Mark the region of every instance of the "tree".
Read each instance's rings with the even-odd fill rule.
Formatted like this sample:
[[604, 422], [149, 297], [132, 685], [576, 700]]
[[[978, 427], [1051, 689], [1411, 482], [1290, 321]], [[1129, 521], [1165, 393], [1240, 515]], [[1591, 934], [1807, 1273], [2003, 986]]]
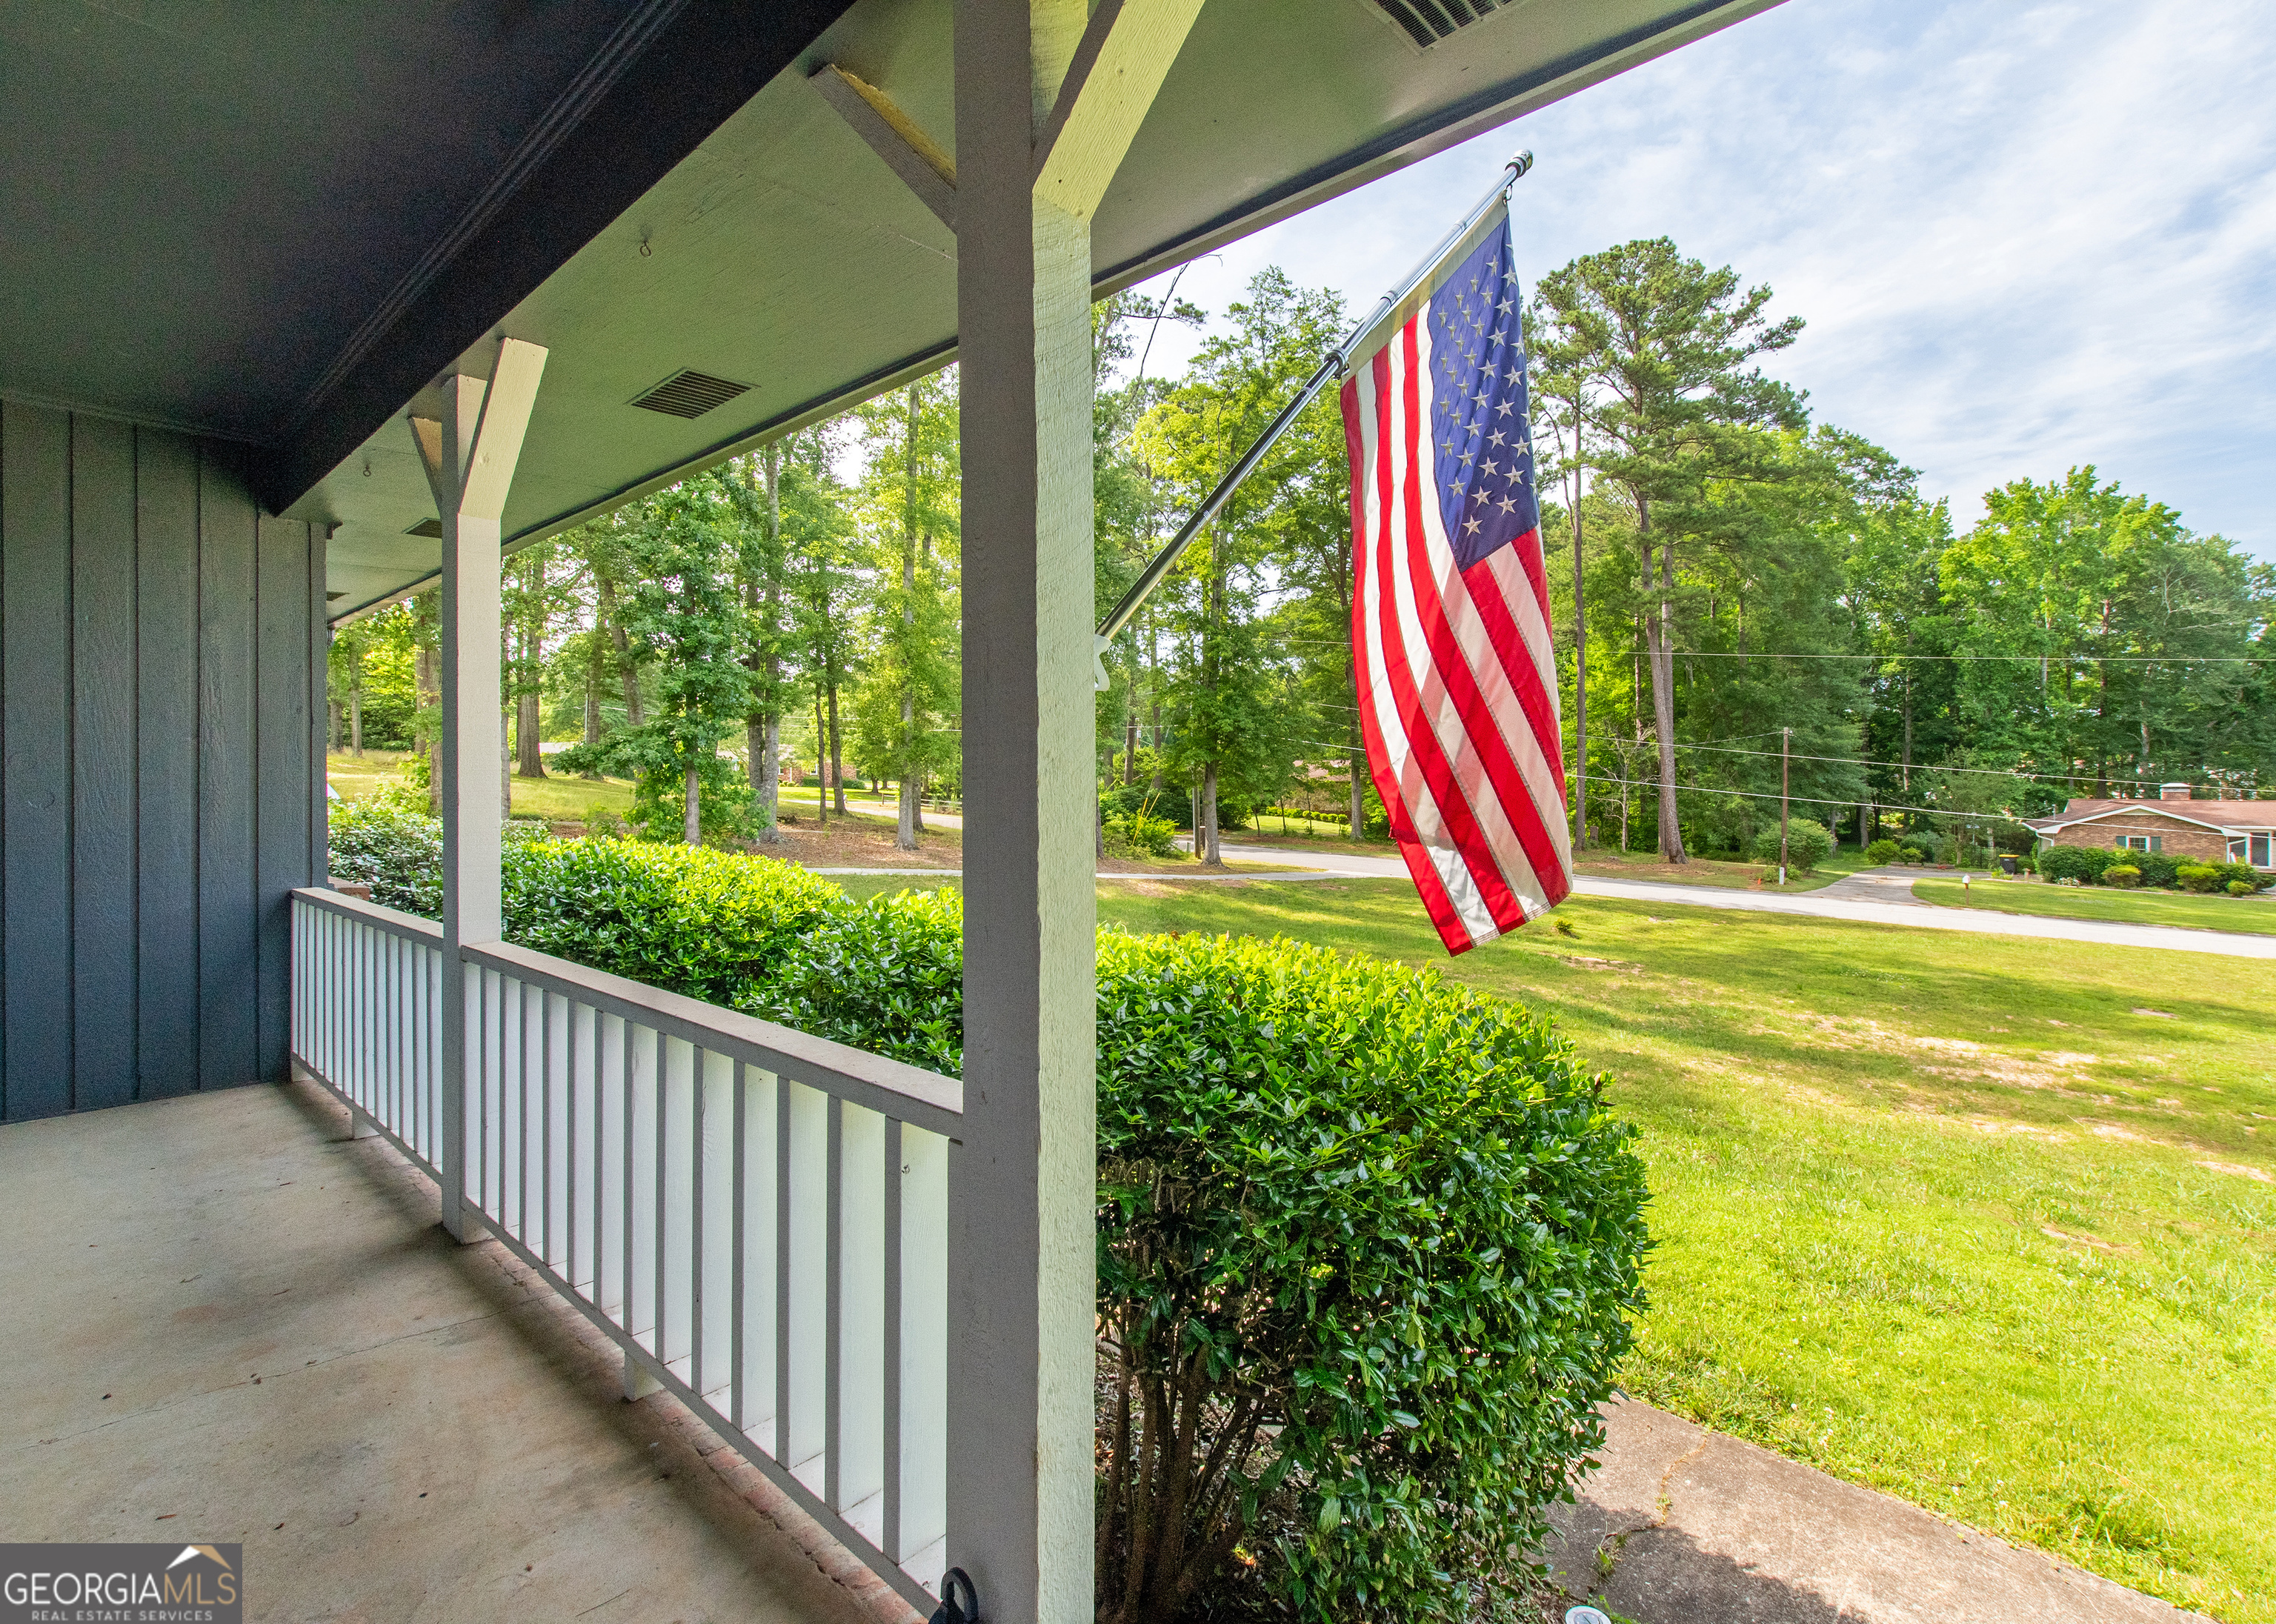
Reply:
[[1665, 861], [1686, 861], [1677, 796], [1673, 633], [1680, 571], [1696, 550], [1736, 541], [1751, 514], [1727, 499], [1732, 486], [1775, 481], [1791, 469], [1775, 430], [1799, 431], [1803, 422], [1801, 395], [1746, 363], [1791, 344], [1802, 325], [1798, 316], [1774, 323], [1764, 315], [1770, 288], [1741, 289], [1736, 273], [1682, 258], [1672, 240], [1635, 241], [1578, 259], [1543, 278], [1536, 292], [1533, 345], [1559, 391], [1574, 398], [1583, 431], [1582, 460], [1621, 493], [1634, 521], [1659, 763], [1659, 843]]
[[2098, 481], [2090, 465], [2043, 484], [2020, 480], [1986, 495], [1984, 520], [1944, 552], [1939, 571], [1944, 602], [1954, 618], [1958, 650], [1972, 656], [1958, 674], [1960, 717], [1976, 746], [2005, 762], [2045, 772], [2079, 774], [2098, 793], [2224, 771], [2249, 778], [2275, 765], [2276, 728], [2265, 707], [2250, 704], [2256, 669], [2238, 661], [2265, 632], [2272, 606], [2266, 566], [2256, 566], [2223, 538], [2189, 533], [2174, 509]]
[[742, 607], [736, 582], [738, 527], [732, 496], [717, 475], [706, 474], [646, 499], [616, 536], [626, 570], [619, 611], [627, 643], [655, 664], [657, 712], [617, 740], [611, 753], [636, 774], [635, 816], [655, 835], [673, 809], [679, 813], [679, 834], [690, 846], [702, 843], [708, 800], [710, 823], [724, 826], [740, 798], [733, 772], [717, 748], [743, 720], [750, 675], [737, 658], [745, 635]]
[[[1303, 729], [1285, 649], [1272, 646], [1264, 618], [1278, 590], [1281, 547], [1290, 532], [1308, 523], [1298, 511], [1318, 489], [1324, 429], [1285, 437], [1207, 528], [1158, 591], [1159, 613], [1176, 651], [1165, 690], [1179, 725], [1165, 757], [1196, 778], [1195, 852], [1205, 863], [1222, 864], [1218, 809], [1220, 798], [1267, 796], [1286, 785]], [[1252, 279], [1246, 300], [1228, 307], [1232, 330], [1206, 343], [1187, 378], [1146, 414], [1135, 434], [1137, 453], [1148, 470], [1189, 512], [1278, 414], [1339, 334], [1343, 309], [1332, 292], [1297, 290], [1276, 267]]]
[[856, 411], [866, 449], [865, 477], [860, 495], [860, 520], [873, 565], [874, 589], [865, 624], [866, 672], [856, 699], [857, 746], [864, 760], [891, 773], [899, 786], [896, 846], [916, 850], [924, 785], [955, 758], [960, 679], [955, 606], [955, 560], [960, 528], [956, 380], [952, 368], [917, 381]]

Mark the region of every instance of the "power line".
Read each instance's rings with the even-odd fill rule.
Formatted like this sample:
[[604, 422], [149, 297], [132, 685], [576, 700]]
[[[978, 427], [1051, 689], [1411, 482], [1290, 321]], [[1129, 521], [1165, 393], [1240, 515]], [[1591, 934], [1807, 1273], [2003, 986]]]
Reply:
[[[1963, 663], [2014, 661], [2064, 664], [2079, 664], [2139, 663], [2180, 664], [2276, 664], [2276, 656], [2142, 656], [2103, 655], [2084, 652], [2001, 655], [1938, 655], [1909, 653], [1874, 654], [1717, 651], [1672, 651], [1672, 657], [1690, 658], [1860, 660]], [[1645, 649], [1611, 657], [1622, 658], [1650, 653]]]
[[[2043, 780], [2072, 784], [2111, 781], [2111, 775], [2078, 774], [2060, 775], [2006, 770], [1965, 768], [1898, 763], [1863, 758], [1843, 758], [1794, 755], [1789, 760], [1886, 767], [1910, 772], [1963, 773], [2028, 780]], [[1717, 753], [1779, 758], [1779, 752], [1723, 749], [1714, 745], [1676, 743], [1675, 749], [1712, 750]], [[2200, 771], [2198, 777], [2210, 778], [2213, 775]], [[2147, 782], [2146, 778], [2138, 778], [2130, 781]]]
[[[1872, 801], [1875, 813], [1888, 811], [1915, 813], [1942, 817], [1994, 819], [2022, 823], [2023, 819], [2005, 811], [1965, 812], [1954, 809], [1897, 805]], [[1673, 786], [1681, 793], [1719, 794], [1775, 801], [1782, 799], [1779, 794], [1724, 789], [1679, 784]], [[1656, 790], [1660, 787], [1660, 780], [1634, 780], [1592, 774], [1578, 775], [1589, 782]], [[1860, 805], [1855, 800], [1836, 800], [1796, 795], [1785, 798], [1791, 801], [1847, 808]]]

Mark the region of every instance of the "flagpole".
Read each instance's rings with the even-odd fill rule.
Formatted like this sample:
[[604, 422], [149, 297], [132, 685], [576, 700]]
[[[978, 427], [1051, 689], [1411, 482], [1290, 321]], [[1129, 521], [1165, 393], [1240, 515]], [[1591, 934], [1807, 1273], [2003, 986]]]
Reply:
[[1496, 184], [1407, 277], [1384, 296], [1377, 307], [1328, 353], [1297, 393], [1187, 518], [1098, 627], [1094, 642], [1098, 688], [1108, 687], [1102, 656], [1178, 559], [1202, 527], [1214, 518], [1289, 426], [1309, 406], [1329, 381], [1344, 372], [1347, 359], [1373, 330], [1438, 264], [1445, 255], [1494, 208], [1533, 164], [1530, 150], [1521, 150], [1508, 161]]

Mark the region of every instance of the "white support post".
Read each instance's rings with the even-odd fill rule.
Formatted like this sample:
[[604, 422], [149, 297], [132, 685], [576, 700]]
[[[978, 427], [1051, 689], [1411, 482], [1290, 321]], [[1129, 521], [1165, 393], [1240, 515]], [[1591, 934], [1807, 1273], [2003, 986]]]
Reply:
[[503, 819], [490, 764], [498, 761], [505, 736], [500, 705], [501, 516], [548, 352], [542, 346], [504, 339], [489, 382], [458, 375], [444, 380], [442, 418], [411, 420], [433, 489], [443, 530], [441, 646], [443, 729], [441, 759], [444, 853], [442, 1127], [438, 1149], [444, 1227], [461, 1242], [479, 1236], [479, 1226], [467, 1213], [468, 971], [460, 960], [462, 948], [500, 940], [503, 930], [499, 867]]
[[958, 0], [955, 27], [956, 176], [965, 572], [966, 1040], [964, 1136], [950, 1155], [949, 1563], [970, 1573], [990, 1624], [1074, 1624], [1094, 1615], [1095, 990], [1091, 646], [1093, 627], [1089, 221], [1201, 3], [1195, 0]]

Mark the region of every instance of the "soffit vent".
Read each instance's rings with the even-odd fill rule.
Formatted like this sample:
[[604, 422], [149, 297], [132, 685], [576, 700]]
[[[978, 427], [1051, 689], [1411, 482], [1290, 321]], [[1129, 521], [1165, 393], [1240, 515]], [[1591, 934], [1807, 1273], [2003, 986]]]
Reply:
[[1500, 8], [1499, 0], [1375, 0], [1382, 11], [1390, 17], [1420, 46], [1427, 48], [1453, 35], [1457, 30], [1481, 20]]
[[408, 528], [404, 534], [410, 535], [439, 540], [444, 533], [439, 519], [429, 518], [421, 520]]
[[686, 419], [694, 419], [747, 391], [751, 386], [691, 370], [682, 370], [649, 389], [629, 403], [634, 406]]

